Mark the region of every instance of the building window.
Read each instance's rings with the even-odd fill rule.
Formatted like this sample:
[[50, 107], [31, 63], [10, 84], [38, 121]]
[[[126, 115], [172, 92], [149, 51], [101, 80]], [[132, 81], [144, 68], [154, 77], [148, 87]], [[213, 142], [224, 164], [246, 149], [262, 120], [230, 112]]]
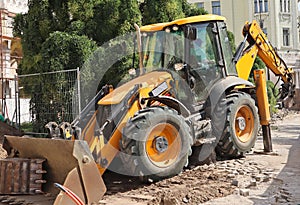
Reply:
[[268, 0], [254, 0], [254, 12], [257, 13], [264, 13], [268, 12]]
[[290, 46], [290, 36], [289, 29], [287, 28], [283, 28], [283, 46]]
[[196, 3], [196, 6], [199, 8], [204, 8], [204, 2], [198, 2], [200, 3]]
[[280, 11], [286, 13], [290, 13], [290, 0], [280, 0]]
[[217, 15], [221, 15], [221, 12], [220, 1], [212, 1], [212, 13]]
[[264, 0], [264, 11], [267, 12], [268, 12], [268, 0]]

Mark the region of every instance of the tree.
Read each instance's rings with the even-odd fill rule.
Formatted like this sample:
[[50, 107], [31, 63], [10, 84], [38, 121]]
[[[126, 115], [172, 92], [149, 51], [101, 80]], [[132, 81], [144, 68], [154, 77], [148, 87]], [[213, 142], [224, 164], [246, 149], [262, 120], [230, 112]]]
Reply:
[[118, 36], [134, 30], [133, 24], [136, 23], [139, 25], [141, 24], [141, 17], [142, 19], [141, 13], [139, 9], [138, 2], [135, 0], [101, 0], [94, 5], [93, 11], [94, 15], [87, 23], [88, 36], [92, 37], [96, 41], [99, 46], [106, 42]]
[[40, 52], [43, 44], [53, 31], [66, 31], [74, 34], [85, 35], [90, 33], [86, 28], [84, 22], [93, 16], [93, 10], [95, 0], [90, 1], [80, 0], [77, 1], [73, 0], [29, 0], [28, 5], [29, 9], [27, 14], [19, 14], [15, 17], [14, 24], [14, 34], [22, 39], [23, 55], [23, 59], [19, 67], [19, 73], [23, 74], [39, 72], [39, 63], [42, 58]]
[[[49, 75], [44, 74], [31, 78], [24, 82], [22, 82], [26, 91], [30, 91], [32, 95], [30, 103], [31, 111], [33, 118], [33, 126], [35, 131], [44, 131], [42, 129], [47, 122], [53, 121], [57, 122], [68, 121], [72, 121], [72, 99], [76, 80], [72, 81], [72, 79], [76, 79], [76, 72], [68, 72], [66, 73], [62, 72]], [[81, 67], [85, 61], [94, 50], [96, 47], [96, 43], [90, 40], [85, 36], [79, 36], [58, 31], [50, 34], [49, 38], [43, 43], [40, 54], [42, 57], [37, 69], [43, 73], [73, 69], [77, 66]], [[34, 81], [34, 84], [27, 81]]]
[[98, 45], [101, 45], [111, 39], [118, 35], [118, 31], [119, 27], [118, 23], [119, 17], [118, 7], [120, 6], [120, 1], [118, 0], [114, 1], [108, 0], [104, 0], [97, 2], [94, 6], [93, 11], [94, 15], [88, 20], [87, 24], [87, 28], [88, 36], [89, 36], [96, 41]]
[[134, 23], [141, 25], [142, 15], [139, 9], [139, 6], [137, 0], [120, 0], [119, 13], [119, 18], [118, 22], [120, 26], [119, 34], [124, 34], [135, 30], [134, 26]]
[[37, 72], [36, 66], [41, 58], [39, 54], [40, 49], [43, 42], [48, 38], [49, 34], [53, 29], [54, 22], [53, 24], [50, 17], [51, 15], [50, 9], [48, 1], [30, 0], [28, 3], [29, 10], [27, 14], [19, 15], [16, 16], [14, 24], [14, 33], [22, 39], [23, 54], [24, 54], [20, 69], [21, 73], [28, 73]]
[[182, 2], [179, 0], [145, 0], [143, 6], [142, 5], [143, 17], [143, 24], [150, 24], [162, 22], [167, 22], [180, 18], [184, 18], [185, 14], [182, 7]]
[[195, 6], [197, 5], [189, 3], [188, 4], [187, 0], [182, 0], [182, 9], [185, 14], [185, 17], [189, 17], [192, 16], [208, 14], [208, 12], [203, 8], [199, 8]]
[[[142, 4], [135, 0], [92, 0], [88, 1], [84, 0], [29, 0], [29, 10], [27, 14], [20, 14], [16, 16], [14, 24], [14, 34], [22, 39], [23, 58], [18, 70], [19, 74], [24, 74], [39, 73], [66, 70], [81, 67], [88, 56], [95, 49], [96, 44], [99, 46], [118, 36], [134, 30], [133, 23], [142, 24], [142, 14], [139, 8], [143, 11], [143, 24], [154, 23], [165, 21], [169, 21], [187, 16], [201, 14], [205, 12], [199, 9], [183, 0], [161, 0], [155, 1], [151, 0], [147, 0]], [[36, 93], [32, 98], [32, 109], [35, 114], [38, 126], [58, 116], [43, 117], [44, 110], [39, 106], [39, 102], [45, 103], [54, 110], [58, 110], [64, 106], [63, 102], [57, 102], [54, 107], [53, 101], [58, 101], [54, 94], [65, 86], [60, 83], [41, 89], [48, 82], [55, 82], [60, 80], [64, 80], [65, 76], [61, 75], [57, 75], [56, 79], [41, 78], [35, 81], [41, 86], [30, 86], [30, 82], [26, 82], [26, 78], [21, 80], [28, 94]], [[113, 79], [111, 83], [116, 85], [123, 79], [124, 73], [131, 64], [131, 57], [127, 56], [114, 63], [102, 80]], [[97, 77], [94, 70], [89, 73], [85, 73], [88, 79]], [[99, 52], [102, 56], [107, 48]], [[95, 64], [89, 64], [92, 68]], [[109, 42], [107, 47], [111, 48]]]
[[79, 36], [75, 34], [70, 34], [63, 32], [56, 31], [50, 34], [49, 38], [42, 44], [41, 52], [40, 52], [42, 59], [39, 66], [39, 70], [43, 72], [57, 71], [64, 70], [74, 69], [83, 65], [84, 61], [88, 59], [89, 55], [96, 49], [96, 42], [92, 41], [85, 36]]
[[141, 4], [140, 8], [143, 15], [143, 24], [150, 24], [162, 22], [168, 22], [180, 18], [192, 16], [206, 14], [209, 13], [202, 8], [198, 8], [193, 4], [188, 3], [187, 0], [146, 0]]
[[236, 51], [235, 40], [234, 34], [230, 31], [227, 31], [227, 33], [229, 40], [231, 49], [233, 52], [234, 53]]

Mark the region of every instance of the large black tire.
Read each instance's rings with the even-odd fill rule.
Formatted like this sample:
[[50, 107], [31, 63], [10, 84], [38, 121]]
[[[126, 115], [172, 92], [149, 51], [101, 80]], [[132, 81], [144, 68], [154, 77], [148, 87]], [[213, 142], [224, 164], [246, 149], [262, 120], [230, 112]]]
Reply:
[[188, 163], [188, 157], [191, 153], [192, 138], [189, 126], [183, 117], [174, 110], [166, 107], [151, 107], [139, 111], [133, 118], [129, 120], [127, 124], [123, 130], [123, 134], [120, 146], [121, 151], [120, 156], [128, 173], [133, 176], [139, 176], [143, 182], [156, 181], [179, 174]]
[[193, 146], [192, 149], [192, 154], [189, 158], [189, 167], [192, 168], [195, 166], [203, 165], [205, 164], [210, 165], [208, 164], [216, 163], [216, 155], [215, 150], [213, 144], [209, 143], [198, 146]]
[[217, 155], [223, 158], [234, 158], [242, 156], [245, 153], [251, 151], [256, 141], [258, 131], [259, 127], [259, 121], [258, 110], [256, 106], [254, 101], [249, 94], [241, 92], [236, 92], [226, 96], [225, 107], [226, 115], [225, 126], [216, 148]]

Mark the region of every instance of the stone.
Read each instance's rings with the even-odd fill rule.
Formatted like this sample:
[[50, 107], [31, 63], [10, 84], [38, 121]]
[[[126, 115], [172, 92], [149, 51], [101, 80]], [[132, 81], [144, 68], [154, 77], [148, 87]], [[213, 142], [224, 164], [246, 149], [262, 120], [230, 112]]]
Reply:
[[245, 197], [248, 196], [249, 196], [249, 189], [240, 189], [240, 195]]
[[238, 162], [240, 164], [244, 164], [245, 161], [240, 159], [237, 159], [236, 162]]
[[256, 186], [257, 184], [256, 183], [256, 179], [254, 178], [253, 177], [250, 181], [250, 186]]
[[180, 205], [180, 203], [176, 198], [172, 197], [163, 197], [160, 204], [167, 205]]
[[263, 178], [263, 182], [268, 182], [270, 179], [270, 177], [268, 176], [264, 176]]
[[235, 174], [228, 174], [227, 177], [230, 178], [235, 178]]
[[185, 197], [181, 200], [185, 203], [189, 203], [189, 200]]
[[240, 193], [239, 189], [237, 188], [236, 188], [233, 193], [233, 195], [239, 195]]
[[231, 181], [233, 182], [231, 184], [234, 186], [238, 186], [239, 182], [239, 181], [235, 179]]

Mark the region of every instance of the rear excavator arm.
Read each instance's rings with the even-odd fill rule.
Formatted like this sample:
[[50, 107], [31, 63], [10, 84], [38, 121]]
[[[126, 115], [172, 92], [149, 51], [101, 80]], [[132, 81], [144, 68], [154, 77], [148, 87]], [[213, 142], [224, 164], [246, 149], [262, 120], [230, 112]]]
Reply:
[[[283, 82], [280, 99], [282, 100], [288, 96], [293, 94], [293, 87], [294, 87], [292, 78], [293, 68], [288, 68], [286, 64], [283, 60], [278, 54], [275, 48], [271, 44], [268, 39], [266, 35], [255, 20], [252, 23], [246, 22], [243, 29], [244, 40], [238, 48], [235, 56], [236, 66], [239, 77], [248, 80], [255, 58], [257, 54], [266, 65], [275, 75], [280, 77]], [[247, 40], [249, 45], [245, 50], [244, 48]]]
[[[244, 40], [237, 49], [234, 59], [236, 65], [238, 76], [246, 80], [249, 78], [256, 56], [259, 56], [266, 65], [275, 75], [280, 77], [283, 82], [281, 89], [281, 95], [279, 99], [282, 103], [286, 98], [293, 96], [294, 92], [294, 88], [292, 76], [293, 70], [292, 68], [288, 68], [286, 64], [278, 54], [273, 46], [269, 42], [267, 37], [255, 20], [252, 23], [246, 22], [246, 23], [243, 29]], [[259, 109], [260, 123], [262, 126], [264, 142], [264, 150], [271, 153], [272, 149], [270, 126], [269, 127], [271, 116], [270, 118], [269, 104], [267, 94], [265, 71], [263, 70], [254, 70], [254, 78], [256, 86], [256, 94], [257, 104]], [[246, 41], [249, 44], [245, 49]]]

